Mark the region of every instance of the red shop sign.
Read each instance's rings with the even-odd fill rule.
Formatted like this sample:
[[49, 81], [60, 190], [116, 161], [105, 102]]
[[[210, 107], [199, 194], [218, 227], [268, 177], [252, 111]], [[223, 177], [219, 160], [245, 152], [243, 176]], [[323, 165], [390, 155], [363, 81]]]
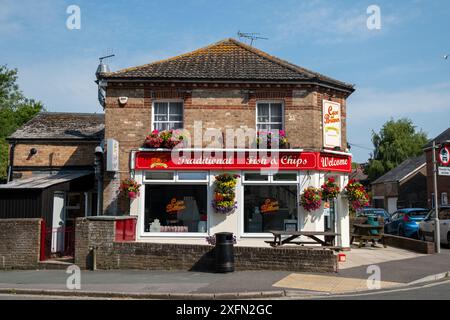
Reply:
[[289, 152], [269, 153], [249, 152], [212, 152], [208, 151], [198, 152], [176, 152], [173, 157], [171, 152], [163, 151], [141, 151], [136, 153], [135, 162], [135, 169], [138, 170], [256, 170], [265, 169], [290, 170], [317, 170], [343, 172], [351, 172], [351, 157], [347, 156], [341, 156], [329, 155], [311, 152]]
[[341, 156], [322, 154], [318, 153], [318, 170], [325, 171], [346, 172], [350, 172], [352, 171], [351, 164], [351, 157], [345, 156]]

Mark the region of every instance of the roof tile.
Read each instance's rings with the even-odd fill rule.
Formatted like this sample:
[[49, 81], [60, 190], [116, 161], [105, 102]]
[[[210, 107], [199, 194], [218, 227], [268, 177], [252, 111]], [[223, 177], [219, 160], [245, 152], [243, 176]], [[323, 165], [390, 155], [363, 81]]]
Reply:
[[7, 138], [13, 140], [62, 140], [102, 140], [104, 136], [104, 114], [72, 113], [61, 113], [41, 112]]
[[105, 79], [130, 78], [138, 78], [156, 80], [229, 80], [256, 81], [288, 81], [303, 82], [307, 81], [322, 82], [339, 86], [349, 92], [354, 90], [352, 85], [336, 80], [298, 66], [268, 54], [262, 51], [233, 39], [227, 39], [206, 47], [171, 58], [136, 67], [129, 68], [114, 72], [103, 74]]

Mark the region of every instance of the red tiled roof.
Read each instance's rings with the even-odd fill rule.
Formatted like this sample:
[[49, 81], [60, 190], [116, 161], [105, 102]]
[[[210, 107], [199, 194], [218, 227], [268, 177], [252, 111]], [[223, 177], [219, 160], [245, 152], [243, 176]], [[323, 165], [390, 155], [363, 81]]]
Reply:
[[206, 47], [172, 58], [101, 75], [106, 79], [133, 79], [160, 80], [235, 81], [290, 82], [302, 82], [315, 83], [334, 86], [343, 91], [354, 92], [354, 86], [325, 76], [298, 66], [268, 54], [234, 39], [227, 39]]

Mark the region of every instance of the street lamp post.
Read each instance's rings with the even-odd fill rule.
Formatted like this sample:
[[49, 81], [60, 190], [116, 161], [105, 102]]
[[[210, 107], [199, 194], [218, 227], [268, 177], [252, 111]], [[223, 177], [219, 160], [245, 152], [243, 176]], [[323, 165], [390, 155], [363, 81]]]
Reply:
[[434, 196], [434, 200], [435, 220], [434, 218], [435, 225], [434, 236], [436, 253], [440, 253], [441, 252], [440, 247], [440, 230], [439, 219], [438, 212], [439, 214], [438, 199], [437, 177], [438, 168], [437, 170], [436, 152], [437, 146], [436, 148], [436, 143], [437, 142], [433, 141], [433, 149], [432, 153], [433, 167], [433, 180]]

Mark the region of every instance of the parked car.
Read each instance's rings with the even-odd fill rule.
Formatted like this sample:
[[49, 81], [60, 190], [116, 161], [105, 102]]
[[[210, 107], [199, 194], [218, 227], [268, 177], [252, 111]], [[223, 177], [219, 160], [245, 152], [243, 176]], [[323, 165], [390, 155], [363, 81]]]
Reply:
[[377, 208], [373, 208], [367, 207], [357, 211], [357, 216], [366, 216], [379, 217], [383, 217], [386, 224], [390, 219], [390, 215], [385, 209]]
[[[438, 215], [440, 227], [440, 242], [450, 247], [450, 206], [443, 206], [439, 208], [439, 213]], [[435, 217], [435, 211], [436, 210], [432, 209], [424, 220], [420, 223], [419, 228], [419, 238], [424, 241], [434, 241]]]
[[401, 236], [401, 237], [418, 238], [419, 223], [425, 219], [429, 212], [429, 209], [421, 208], [405, 208], [397, 211], [391, 216], [387, 224], [385, 224], [385, 233]]

